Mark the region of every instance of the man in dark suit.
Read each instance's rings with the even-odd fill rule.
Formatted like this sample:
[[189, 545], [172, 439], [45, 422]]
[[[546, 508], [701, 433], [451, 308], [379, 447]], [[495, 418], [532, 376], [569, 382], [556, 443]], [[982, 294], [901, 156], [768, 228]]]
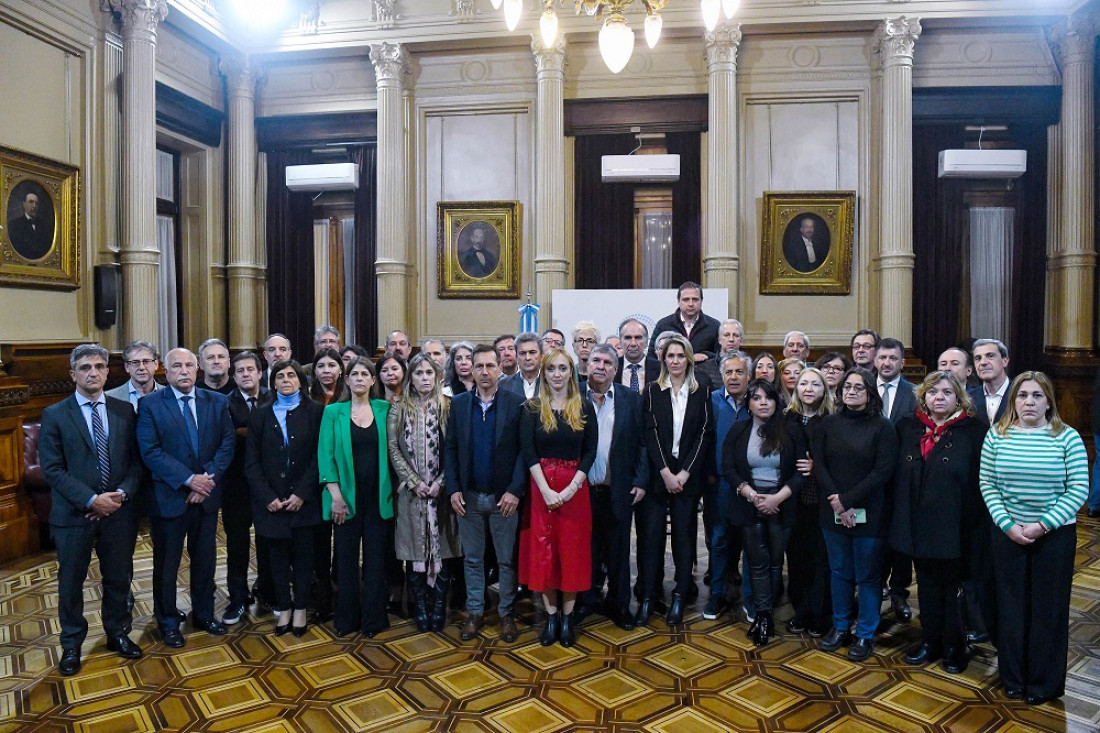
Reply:
[[829, 253], [830, 247], [827, 230], [818, 234], [816, 218], [811, 216], [804, 216], [799, 222], [799, 229], [796, 233], [790, 228], [784, 240], [784, 256], [787, 262], [796, 270], [802, 273], [810, 273], [820, 268], [827, 258]]
[[700, 284], [688, 281], [682, 284], [678, 290], [678, 311], [663, 318], [654, 326], [649, 351], [651, 356], [657, 356], [657, 339], [664, 331], [673, 331], [686, 337], [691, 344], [696, 364], [710, 358], [715, 358], [720, 322], [702, 312], [703, 290]]
[[618, 331], [624, 357], [618, 360], [617, 369], [620, 383], [640, 393], [648, 383], [657, 379], [660, 373], [660, 363], [655, 355], [648, 354], [649, 335], [648, 326], [634, 318], [628, 318], [620, 324]]
[[447, 491], [451, 505], [457, 515], [464, 556], [467, 603], [467, 616], [460, 635], [464, 641], [475, 637], [484, 623], [486, 533], [490, 534], [499, 566], [499, 612], [501, 623], [501, 638], [508, 643], [518, 636], [513, 613], [517, 587], [515, 552], [519, 522], [518, 506], [527, 485], [527, 472], [519, 459], [519, 420], [524, 399], [514, 393], [498, 389], [499, 358], [492, 346], [481, 344], [474, 349], [472, 357], [476, 389], [460, 394], [454, 398], [449, 412], [444, 465]]
[[982, 384], [968, 391], [974, 403], [976, 417], [986, 425], [991, 427], [1001, 419], [1007, 406], [1006, 397], [1010, 381], [1006, 371], [1009, 364], [1008, 348], [1001, 341], [994, 339], [977, 339], [972, 348], [972, 354], [977, 375]]
[[649, 479], [648, 460], [644, 444], [641, 394], [615, 383], [617, 368], [617, 354], [611, 345], [601, 344], [594, 347], [588, 356], [588, 379], [581, 386], [582, 395], [595, 407], [599, 429], [597, 456], [588, 475], [593, 524], [592, 556], [594, 587], [582, 595], [578, 608], [594, 610], [602, 585], [602, 568], [606, 567], [608, 590], [606, 607], [608, 616], [622, 629], [630, 630], [635, 627], [630, 608], [630, 532], [634, 506], [644, 498]]
[[76, 347], [70, 354], [71, 377], [76, 386], [75, 394], [44, 410], [38, 440], [40, 463], [51, 489], [52, 505], [50, 516], [51, 533], [56, 544], [58, 560], [58, 606], [63, 654], [58, 668], [62, 675], [74, 675], [81, 667], [81, 647], [88, 633], [88, 623], [84, 616], [83, 584], [86, 580], [93, 546], [99, 559], [102, 578], [102, 617], [108, 648], [126, 658], [139, 658], [143, 651], [127, 637], [131, 621], [126, 601], [132, 577], [136, 524], [132, 500], [140, 488], [142, 469], [135, 440], [135, 417], [128, 403], [104, 396], [103, 390], [108, 372], [108, 351], [98, 345], [87, 344]]
[[193, 352], [179, 347], [165, 355], [165, 374], [170, 388], [155, 392], [139, 401], [137, 433], [141, 456], [153, 475], [153, 491], [148, 504], [154, 548], [153, 578], [154, 614], [167, 646], [179, 648], [184, 645], [176, 602], [176, 579], [186, 539], [190, 558], [191, 621], [194, 628], [218, 635], [226, 633], [226, 626], [214, 619], [214, 581], [217, 519], [222, 500], [223, 481], [234, 454], [235, 434], [226, 396], [196, 387], [198, 364]]
[[[915, 385], [901, 377], [904, 366], [904, 345], [897, 339], [887, 337], [881, 339], [876, 349], [874, 362], [877, 374], [877, 387], [883, 402], [883, 414], [896, 426], [903, 417], [914, 415], [917, 407]], [[908, 588], [912, 581], [912, 559], [907, 555], [888, 549], [885, 554], [885, 567], [889, 572], [888, 591], [892, 610], [898, 622], [907, 623], [912, 619], [912, 613], [908, 603], [909, 592]]]
[[290, 341], [285, 335], [278, 333], [272, 333], [265, 340], [263, 344], [263, 355], [266, 365], [260, 377], [260, 386], [269, 387], [268, 381], [270, 367], [278, 361], [292, 359], [292, 349]]
[[539, 388], [539, 377], [541, 369], [542, 345], [538, 335], [532, 332], [526, 332], [518, 335], [515, 339], [515, 347], [517, 370], [514, 374], [500, 378], [499, 386], [501, 390], [513, 392], [525, 400], [537, 396]]
[[38, 195], [34, 193], [27, 193], [22, 200], [22, 215], [8, 223], [8, 234], [12, 246], [18, 254], [29, 260], [36, 260], [46, 256], [53, 246], [54, 226], [52, 219], [48, 217], [40, 217], [38, 211], [39, 204]]
[[[235, 450], [233, 460], [226, 472], [223, 492], [222, 521], [226, 538], [226, 577], [229, 600], [221, 622], [227, 626], [239, 623], [247, 606], [254, 600], [249, 592], [248, 575], [251, 544], [252, 509], [250, 488], [244, 472], [246, 436], [252, 413], [271, 399], [269, 390], [260, 386], [259, 381], [262, 365], [260, 358], [254, 352], [244, 351], [232, 358], [233, 390], [228, 396], [228, 408], [235, 430]], [[266, 552], [261, 537], [257, 534], [257, 552], [258, 584], [270, 602], [273, 597]]]

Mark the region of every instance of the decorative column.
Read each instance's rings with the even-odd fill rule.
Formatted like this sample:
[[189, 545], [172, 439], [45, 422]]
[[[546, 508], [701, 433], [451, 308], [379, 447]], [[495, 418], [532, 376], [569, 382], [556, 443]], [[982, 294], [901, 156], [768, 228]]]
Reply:
[[383, 340], [386, 334], [396, 329], [407, 330], [408, 274], [408, 233], [411, 224], [408, 209], [408, 175], [406, 161], [406, 111], [403, 84], [407, 71], [407, 54], [402, 44], [383, 42], [371, 45], [370, 58], [375, 70], [377, 87], [377, 179], [379, 184], [377, 194], [377, 250], [376, 265], [378, 338]]
[[[565, 43], [563, 36], [552, 46], [544, 47], [540, 34], [533, 34], [532, 49], [536, 64], [535, 148], [536, 152], [534, 210], [535, 252], [535, 298], [548, 311], [552, 290], [566, 288], [569, 259], [565, 247], [564, 112], [563, 114]], [[551, 323], [552, 314], [548, 313], [544, 323]]]
[[912, 69], [915, 43], [921, 32], [920, 19], [901, 17], [884, 20], [875, 34], [875, 49], [881, 68], [881, 170], [879, 191], [879, 245], [874, 267], [879, 273], [880, 334], [899, 339], [908, 346], [912, 340], [912, 296], [914, 261], [912, 234], [913, 185], [912, 180]]
[[1094, 240], [1094, 132], [1093, 127], [1094, 41], [1097, 30], [1097, 16], [1077, 13], [1056, 30], [1053, 39], [1062, 67], [1062, 93], [1060, 129], [1060, 208], [1049, 211], [1049, 216], [1058, 220], [1058, 237], [1051, 248], [1047, 266], [1054, 297], [1051, 301], [1053, 311], [1048, 346], [1058, 349], [1090, 349], [1093, 345], [1093, 311], [1095, 295], [1095, 269], [1097, 258]]
[[228, 194], [227, 198], [228, 248], [227, 272], [229, 296], [229, 342], [231, 350], [256, 349], [261, 337], [258, 331], [262, 303], [259, 299], [257, 283], [266, 278], [260, 251], [261, 245], [256, 234], [254, 210], [256, 179], [255, 95], [256, 79], [247, 57], [222, 59], [220, 67], [226, 83], [228, 107], [227, 142]]
[[[157, 24], [167, 16], [167, 0], [103, 0], [102, 8], [113, 12], [120, 18], [123, 43], [122, 105], [122, 176], [121, 207], [122, 341], [126, 343], [138, 339], [155, 339], [158, 333], [158, 315], [160, 311], [158, 284], [159, 252], [156, 239], [155, 54]], [[175, 345], [159, 344], [163, 351]]]
[[739, 293], [739, 175], [737, 133], [739, 105], [736, 86], [736, 56], [742, 37], [740, 24], [720, 23], [714, 30], [705, 34], [709, 100], [707, 184], [706, 182], [705, 234], [703, 248], [703, 286], [709, 288], [727, 288], [729, 313], [737, 315], [740, 304]]

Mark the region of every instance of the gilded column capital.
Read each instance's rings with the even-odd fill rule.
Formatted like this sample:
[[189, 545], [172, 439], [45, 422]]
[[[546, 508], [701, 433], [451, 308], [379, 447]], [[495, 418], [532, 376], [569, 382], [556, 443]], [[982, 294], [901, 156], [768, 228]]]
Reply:
[[408, 63], [408, 55], [403, 45], [399, 43], [382, 42], [370, 45], [370, 59], [374, 68], [378, 85], [392, 85], [400, 88], [409, 72]]
[[922, 31], [919, 18], [909, 18], [905, 16], [898, 17], [885, 19], [875, 31], [875, 50], [880, 56], [881, 65], [885, 67], [900, 64], [912, 65], [915, 44]]
[[548, 73], [564, 74], [566, 41], [563, 34], [558, 33], [558, 37], [552, 45], [548, 47], [544, 45], [540, 34], [535, 32], [532, 36], [531, 51], [535, 58], [537, 75]]
[[157, 25], [166, 18], [168, 11], [167, 0], [101, 0], [100, 6], [101, 10], [115, 14], [121, 22], [123, 38], [144, 36], [151, 42], [155, 41]]
[[717, 25], [713, 31], [706, 32], [704, 37], [707, 59], [708, 70], [712, 70], [716, 67], [725, 65], [736, 66], [736, 56], [743, 37], [740, 24], [728, 23], [724, 22]]

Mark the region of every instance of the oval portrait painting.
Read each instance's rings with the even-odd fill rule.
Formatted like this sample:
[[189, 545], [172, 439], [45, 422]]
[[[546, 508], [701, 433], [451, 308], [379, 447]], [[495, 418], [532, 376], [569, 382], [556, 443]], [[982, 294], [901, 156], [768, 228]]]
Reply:
[[10, 193], [6, 207], [6, 223], [7, 237], [14, 251], [26, 260], [39, 260], [47, 256], [53, 249], [56, 219], [54, 202], [41, 184], [31, 180], [24, 180], [16, 185]]
[[831, 236], [826, 222], [822, 217], [811, 212], [802, 212], [795, 216], [788, 225], [784, 233], [783, 244], [784, 258], [791, 267], [801, 273], [812, 273], [821, 267], [828, 257], [831, 245]]
[[467, 224], [459, 231], [457, 251], [458, 263], [463, 273], [472, 278], [486, 278], [497, 270], [500, 260], [500, 242], [496, 230], [486, 222], [479, 221]]

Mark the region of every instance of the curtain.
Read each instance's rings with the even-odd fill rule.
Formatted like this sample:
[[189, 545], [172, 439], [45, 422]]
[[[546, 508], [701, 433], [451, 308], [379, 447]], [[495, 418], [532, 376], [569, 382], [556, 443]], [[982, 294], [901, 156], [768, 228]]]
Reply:
[[974, 207], [969, 210], [970, 236], [970, 334], [983, 334], [983, 338], [996, 338], [1003, 341], [1011, 340], [1009, 334], [1013, 296], [1012, 278], [1013, 266], [1013, 252], [1015, 240], [1014, 225], [1015, 209], [1007, 207]]
[[355, 220], [354, 255], [350, 264], [346, 263], [353, 273], [355, 287], [347, 290], [348, 296], [354, 299], [354, 313], [355, 335], [358, 343], [371, 352], [380, 344], [377, 320], [377, 290], [375, 264], [377, 255], [376, 236], [377, 206], [377, 143], [368, 143], [348, 149], [350, 161], [359, 166], [359, 186], [355, 196], [354, 216]]
[[284, 334], [290, 339], [294, 352], [301, 361], [311, 359], [314, 324], [314, 267], [312, 197], [308, 192], [290, 192], [285, 185], [285, 167], [310, 163], [310, 152], [304, 148], [267, 151], [267, 214], [266, 229], [268, 314], [270, 331]]
[[[671, 287], [677, 287], [685, 281], [702, 282], [701, 243], [701, 136], [699, 132], [671, 132], [666, 134], [667, 153], [680, 155], [680, 178], [673, 186], [672, 240], [673, 247]], [[736, 171], [728, 171], [728, 175], [736, 175]]]
[[574, 280], [576, 289], [630, 289], [634, 287], [635, 252], [634, 245], [634, 183], [602, 183], [601, 159], [604, 154], [627, 154], [637, 145], [634, 136], [628, 135], [577, 135], [575, 142], [575, 227]]
[[161, 316], [158, 320], [158, 342], [163, 354], [180, 342], [178, 327], [178, 303], [175, 228], [175, 217], [159, 215], [156, 218], [156, 235], [159, 254], [159, 264], [157, 276], [160, 296], [160, 310]]

